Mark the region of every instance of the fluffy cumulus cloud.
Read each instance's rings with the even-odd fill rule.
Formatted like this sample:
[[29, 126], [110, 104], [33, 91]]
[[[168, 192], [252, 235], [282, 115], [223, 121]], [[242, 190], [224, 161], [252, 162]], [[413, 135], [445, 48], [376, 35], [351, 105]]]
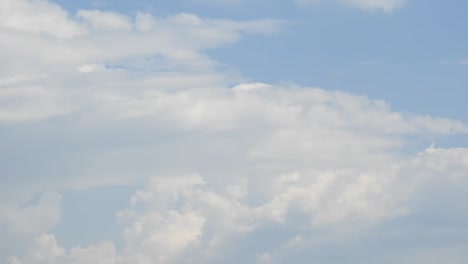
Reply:
[[[8, 252], [0, 251], [0, 257], [10, 264], [57, 263], [62, 264], [101, 263], [109, 264], [146, 263], [322, 263], [428, 263], [435, 260], [448, 260], [452, 263], [463, 263], [467, 256], [467, 197], [464, 191], [468, 186], [468, 150], [464, 148], [438, 148], [430, 144], [440, 138], [468, 133], [468, 125], [458, 120], [397, 112], [386, 102], [344, 92], [287, 84], [252, 83], [208, 57], [204, 51], [235, 42], [249, 34], [274, 34], [286, 25], [283, 21], [269, 20], [238, 21], [203, 18], [185, 13], [164, 17], [141, 13], [131, 16], [103, 10], [79, 10], [73, 15], [49, 1], [11, 0], [0, 3], [0, 135], [0, 163], [2, 170], [0, 181], [0, 242], [13, 244]], [[116, 185], [138, 186], [125, 208], [114, 213], [120, 230], [120, 239], [98, 239], [93, 243], [68, 247], [60, 242], [67, 239], [54, 233], [54, 228], [61, 220], [62, 193], [72, 190], [82, 192], [94, 187]], [[391, 10], [403, 3], [396, 1], [343, 1], [354, 6]]]

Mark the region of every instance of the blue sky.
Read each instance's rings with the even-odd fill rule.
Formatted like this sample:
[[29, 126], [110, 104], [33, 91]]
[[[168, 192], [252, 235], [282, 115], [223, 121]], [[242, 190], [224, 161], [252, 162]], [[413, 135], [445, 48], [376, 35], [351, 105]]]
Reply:
[[0, 181], [0, 259], [8, 264], [155, 263], [327, 263], [464, 263], [468, 256], [467, 197], [464, 190], [468, 187], [468, 110], [464, 99], [468, 98], [468, 66], [467, 1], [378, 0], [299, 0], [295, 1], [237, 0], [131, 1], [3, 0], [0, 4]]

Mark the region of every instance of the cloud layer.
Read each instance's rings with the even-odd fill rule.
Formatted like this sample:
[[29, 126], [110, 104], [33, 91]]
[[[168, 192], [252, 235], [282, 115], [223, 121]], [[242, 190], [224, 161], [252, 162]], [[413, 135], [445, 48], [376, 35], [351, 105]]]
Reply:
[[[468, 185], [468, 150], [464, 148], [437, 148], [429, 145], [440, 138], [468, 133], [468, 125], [460, 121], [395, 111], [387, 102], [349, 93], [291, 84], [272, 84], [251, 82], [207, 56], [204, 51], [234, 43], [248, 35], [278, 33], [287, 22], [268, 19], [247, 21], [208, 19], [185, 13], [164, 17], [141, 13], [131, 16], [103, 10], [80, 10], [75, 14], [69, 14], [59, 6], [47, 1], [11, 0], [0, 3], [0, 70], [0, 123], [1, 135], [0, 234], [19, 246], [7, 254], [9, 264], [148, 263], [308, 263], [312, 260], [321, 263], [427, 263], [441, 258], [459, 264], [466, 259], [466, 223], [466, 195], [463, 191]], [[65, 248], [52, 230], [60, 222], [62, 193], [72, 190], [81, 191], [114, 184], [138, 186], [125, 209], [115, 213], [122, 240], [97, 239], [95, 243]], [[392, 10], [404, 3], [391, 1], [355, 1], [348, 4], [364, 8]], [[413, 241], [414, 237], [420, 237], [408, 248], [402, 241]]]

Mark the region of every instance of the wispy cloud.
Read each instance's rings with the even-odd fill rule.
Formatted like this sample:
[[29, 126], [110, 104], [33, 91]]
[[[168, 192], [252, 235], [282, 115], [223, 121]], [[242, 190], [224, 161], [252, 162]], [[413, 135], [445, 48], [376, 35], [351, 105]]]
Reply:
[[[346, 7], [355, 8], [368, 11], [376, 11], [392, 12], [404, 6], [408, 0], [291, 0], [296, 4], [302, 7], [312, 7], [321, 4], [329, 4], [342, 6]], [[229, 0], [220, 0], [216, 1], [212, 0], [190, 0], [192, 1], [205, 4], [230, 6], [230, 7], [238, 5], [250, 4], [261, 1]]]
[[387, 12], [391, 12], [405, 5], [406, 0], [295, 0], [300, 5], [313, 5], [323, 3], [341, 4], [349, 7], [372, 11], [373, 10], [381, 10]]
[[444, 61], [441, 61], [440, 64], [445, 65], [459, 65], [463, 66], [468, 65], [468, 60], [448, 60]]

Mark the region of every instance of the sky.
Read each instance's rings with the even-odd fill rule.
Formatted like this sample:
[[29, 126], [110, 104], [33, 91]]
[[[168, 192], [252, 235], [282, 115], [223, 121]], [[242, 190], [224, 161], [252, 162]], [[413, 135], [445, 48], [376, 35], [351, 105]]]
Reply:
[[458, 0], [220, 0], [142, 1], [0, 0], [0, 262], [10, 264], [74, 264], [95, 263], [114, 264], [249, 263], [392, 264], [465, 263], [468, 256], [468, 104], [468, 66], [467, 1]]

